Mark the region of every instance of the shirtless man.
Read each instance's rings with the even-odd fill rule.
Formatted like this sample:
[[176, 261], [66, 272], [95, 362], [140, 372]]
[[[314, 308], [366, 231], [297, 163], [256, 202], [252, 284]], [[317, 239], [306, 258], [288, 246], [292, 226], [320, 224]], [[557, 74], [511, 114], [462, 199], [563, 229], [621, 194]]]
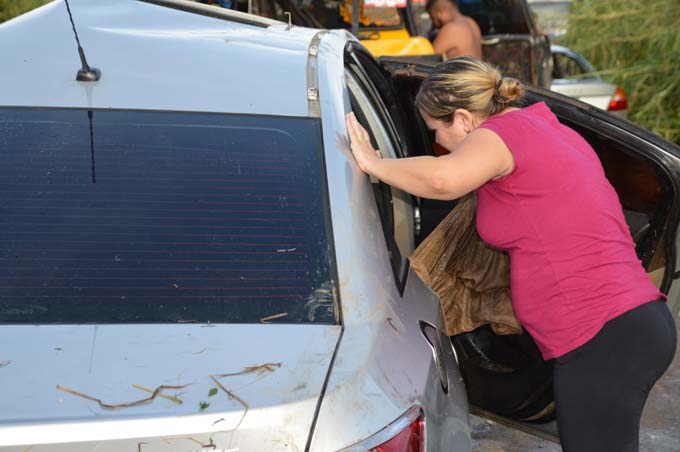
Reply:
[[481, 37], [481, 31], [474, 19], [464, 15], [459, 11], [456, 0], [427, 0], [426, 8], [435, 28], [439, 29], [438, 35], [434, 40], [433, 45], [435, 52], [442, 54], [444, 60], [466, 55], [470, 55], [478, 58], [482, 58]]

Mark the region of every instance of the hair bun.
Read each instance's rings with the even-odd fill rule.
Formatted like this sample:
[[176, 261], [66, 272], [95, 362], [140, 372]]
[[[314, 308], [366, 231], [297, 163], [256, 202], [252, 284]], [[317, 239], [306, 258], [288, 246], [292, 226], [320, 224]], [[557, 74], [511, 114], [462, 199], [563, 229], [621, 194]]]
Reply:
[[509, 77], [502, 77], [498, 82], [496, 92], [498, 100], [502, 103], [511, 103], [524, 97], [524, 86], [517, 79]]

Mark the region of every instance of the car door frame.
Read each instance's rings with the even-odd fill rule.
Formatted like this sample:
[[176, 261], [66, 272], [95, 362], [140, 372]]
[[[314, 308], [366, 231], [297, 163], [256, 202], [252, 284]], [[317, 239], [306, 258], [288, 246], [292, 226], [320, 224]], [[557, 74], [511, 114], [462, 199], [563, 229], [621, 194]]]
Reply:
[[[387, 134], [386, 140], [390, 141], [398, 159], [406, 156], [404, 136], [397, 131], [406, 129], [402, 126], [401, 117], [397, 108], [397, 103], [391, 85], [388, 73], [383, 70], [373, 56], [363, 47], [363, 46], [351, 40], [345, 47], [345, 67], [357, 78], [363, 91], [369, 98], [379, 116], [380, 121]], [[387, 236], [389, 229], [383, 225], [395, 279], [400, 296], [404, 294], [408, 278], [410, 267], [408, 256], [402, 256], [395, 242]], [[415, 232], [418, 228], [418, 210], [417, 199], [406, 192], [406, 196], [410, 196], [414, 212], [413, 222]], [[398, 269], [395, 263], [396, 257], [401, 261]], [[374, 184], [385, 184], [376, 180]], [[390, 220], [394, 223], [393, 213]]]
[[[667, 295], [669, 308], [676, 317], [680, 312], [680, 283], [674, 283], [680, 276], [680, 262], [677, 257], [680, 247], [680, 147], [631, 122], [582, 102], [535, 86], [527, 85], [527, 100], [532, 103], [544, 100], [559, 118], [565, 118], [608, 138], [621, 143], [626, 143], [629, 148], [636, 146], [636, 152], [642, 157], [652, 161], [665, 172], [672, 185], [673, 197], [670, 208], [670, 213], [665, 231], [666, 270], [659, 289]], [[405, 62], [395, 58], [381, 58], [381, 64], [386, 73], [390, 73], [390, 85], [395, 86], [391, 77], [396, 76], [422, 78], [432, 71], [435, 65], [430, 62]], [[410, 131], [408, 141], [422, 140], [423, 130]], [[402, 111], [414, 111], [413, 105], [401, 105], [397, 108]], [[403, 98], [395, 94], [395, 98], [399, 101]], [[392, 87], [395, 93], [398, 88]]]
[[663, 279], [659, 288], [668, 298], [668, 307], [676, 317], [680, 311], [680, 282], [675, 281], [680, 278], [680, 263], [678, 259], [678, 250], [680, 250], [680, 147], [629, 121], [589, 105], [558, 94], [536, 88], [529, 88], [527, 95], [528, 100], [545, 101], [558, 118], [565, 118], [614, 141], [624, 143], [641, 157], [650, 160], [659, 168], [664, 170], [672, 185], [673, 198], [669, 207], [670, 212], [663, 237], [667, 261]]

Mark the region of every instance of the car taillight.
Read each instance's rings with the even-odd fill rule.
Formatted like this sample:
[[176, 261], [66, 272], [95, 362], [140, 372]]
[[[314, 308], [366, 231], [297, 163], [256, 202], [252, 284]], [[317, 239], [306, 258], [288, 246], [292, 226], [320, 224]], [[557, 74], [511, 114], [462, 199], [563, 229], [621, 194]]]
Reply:
[[371, 450], [371, 452], [425, 452], [425, 446], [424, 419], [421, 413], [420, 416], [395, 436], [389, 440]]
[[619, 111], [627, 109], [627, 98], [625, 93], [622, 89], [617, 87], [613, 96], [609, 103], [607, 110], [610, 111]]

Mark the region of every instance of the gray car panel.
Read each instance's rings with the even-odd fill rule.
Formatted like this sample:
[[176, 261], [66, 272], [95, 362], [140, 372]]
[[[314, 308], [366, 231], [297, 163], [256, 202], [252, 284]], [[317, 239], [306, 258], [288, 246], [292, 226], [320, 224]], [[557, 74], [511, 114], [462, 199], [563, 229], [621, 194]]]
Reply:
[[[466, 398], [448, 341], [447, 356], [451, 386], [448, 395], [443, 392], [439, 383], [432, 352], [420, 329], [419, 320], [424, 320], [443, 330], [443, 322], [437, 297], [412, 273], [408, 274], [404, 295], [400, 295], [392, 272], [373, 192], [368, 177], [358, 169], [351, 157], [345, 132], [344, 117], [350, 110], [347, 88], [342, 82], [345, 69], [342, 59], [338, 58], [347, 40], [346, 32], [332, 32], [324, 37], [321, 47], [319, 80], [326, 160], [334, 236], [336, 249], [341, 305], [344, 330], [314, 433], [311, 451], [327, 451], [350, 447], [359, 439], [367, 439], [417, 404], [424, 408], [428, 451], [449, 450], [470, 450], [470, 442]], [[342, 104], [335, 99], [345, 99]]]
[[[297, 28], [295, 32], [286, 31], [285, 26], [265, 28], [245, 25], [132, 0], [72, 0], [71, 4], [79, 35], [90, 65], [101, 70], [101, 80], [93, 83], [74, 81], [80, 65], [76, 44], [64, 2], [56, 1], [1, 25], [0, 51], [5, 67], [13, 67], [13, 71], [0, 71], [0, 84], [14, 88], [0, 91], [0, 105], [13, 106], [96, 108], [221, 112], [307, 116], [306, 75], [307, 47], [315, 31]], [[275, 81], [270, 75], [275, 71], [281, 79]], [[280, 90], [282, 82], [290, 89]]]
[[[0, 450], [52, 450], [60, 443], [74, 443], [66, 450], [133, 450], [117, 448], [123, 444], [136, 445], [138, 440], [146, 443], [144, 450], [173, 450], [167, 444], [178, 444], [178, 450], [187, 450], [187, 445], [168, 438], [209, 436], [222, 448], [230, 443], [245, 450], [253, 450], [256, 445], [284, 438], [288, 445], [266, 450], [303, 450], [313, 417], [317, 399], [340, 331], [340, 326], [309, 325], [306, 329], [293, 325], [88, 325], [8, 326], [0, 327], [0, 339], [4, 345], [1, 357], [10, 363], [1, 369], [3, 381], [15, 389], [5, 394], [0, 417]], [[143, 399], [151, 395], [139, 387], [153, 390], [160, 385], [187, 386], [163, 391], [165, 395], [178, 397], [182, 404], [158, 397], [151, 402], [120, 409], [108, 409], [67, 389], [115, 405]], [[269, 364], [268, 368], [239, 374], [245, 368]], [[227, 394], [210, 376], [232, 393]], [[218, 389], [214, 396], [209, 395], [212, 388]]]

